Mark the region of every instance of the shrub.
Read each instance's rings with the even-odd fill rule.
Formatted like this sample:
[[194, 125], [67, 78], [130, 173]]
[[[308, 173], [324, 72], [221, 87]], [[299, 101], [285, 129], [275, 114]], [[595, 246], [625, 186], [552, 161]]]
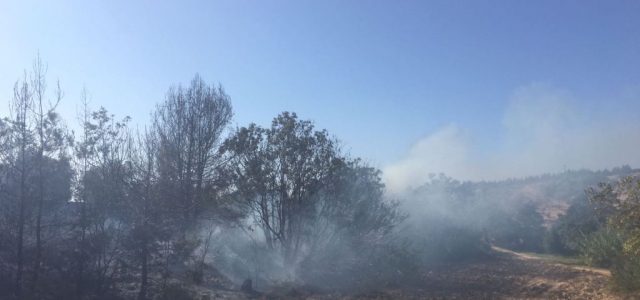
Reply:
[[618, 232], [609, 228], [602, 228], [585, 237], [580, 245], [581, 255], [587, 265], [596, 267], [607, 268], [611, 268], [619, 257], [622, 255], [623, 245], [625, 238]]
[[453, 224], [447, 224], [443, 223], [439, 224], [435, 223], [427, 229], [423, 239], [423, 243], [419, 248], [421, 256], [426, 263], [449, 262], [456, 262], [481, 258], [485, 258], [490, 249], [489, 245], [483, 237], [482, 232]]
[[175, 283], [171, 283], [162, 287], [160, 293], [156, 299], [159, 300], [178, 300], [176, 299], [185, 300], [195, 300], [196, 296], [193, 291], [180, 284]]
[[640, 255], [622, 254], [615, 257], [612, 262], [611, 269], [613, 286], [615, 290], [626, 292], [640, 290]]
[[204, 280], [204, 276], [205, 268], [207, 267], [206, 263], [202, 262], [197, 262], [191, 266], [188, 271], [188, 275], [192, 282], [196, 284], [202, 284]]
[[542, 247], [544, 252], [550, 254], [558, 253], [561, 254], [570, 254], [569, 250], [565, 248], [560, 236], [556, 230], [552, 228], [546, 230], [542, 238]]
[[309, 257], [300, 264], [299, 273], [300, 277], [305, 283], [313, 285], [322, 290], [336, 290], [354, 292], [387, 286], [397, 286], [411, 283], [417, 276], [418, 269], [422, 264], [417, 254], [417, 250], [407, 243], [395, 244], [390, 243], [369, 247], [335, 247], [319, 255]]

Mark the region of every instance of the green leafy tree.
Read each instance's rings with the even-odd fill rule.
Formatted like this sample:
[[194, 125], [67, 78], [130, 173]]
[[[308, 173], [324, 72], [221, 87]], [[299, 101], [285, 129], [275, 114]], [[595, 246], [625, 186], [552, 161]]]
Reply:
[[351, 160], [341, 154], [338, 141], [331, 138], [326, 130], [316, 130], [312, 122], [298, 119], [295, 113], [284, 112], [274, 119], [270, 128], [262, 128], [254, 124], [240, 129], [225, 142], [225, 149], [230, 153], [234, 191], [233, 196], [262, 231], [267, 248], [279, 252], [287, 265], [292, 266], [310, 253], [320, 252], [347, 240], [356, 245], [366, 241], [370, 245], [375, 241], [382, 241], [403, 218], [397, 209], [398, 203], [384, 199], [384, 187], [380, 179], [380, 172], [358, 160]]
[[603, 214], [607, 216], [607, 224], [629, 236], [623, 246], [624, 252], [629, 254], [640, 255], [640, 213], [640, 182], [633, 176], [627, 176], [614, 185], [608, 182], [602, 182], [598, 184], [597, 188], [591, 187], [587, 190], [590, 195], [589, 201], [598, 205], [598, 210]]
[[237, 188], [237, 197], [253, 217], [255, 222], [263, 231], [268, 248], [280, 250], [287, 263], [292, 264], [296, 259], [312, 228], [309, 220], [313, 219], [316, 209], [314, 198], [322, 187], [322, 183], [327, 177], [337, 158], [337, 148], [334, 140], [330, 139], [326, 131], [315, 131], [312, 122], [298, 120], [297, 114], [285, 112], [274, 119], [271, 128], [265, 129], [254, 124], [239, 129], [236, 134], [226, 141], [226, 149], [232, 153], [235, 179], [234, 183]]
[[640, 289], [640, 245], [640, 197], [640, 182], [633, 176], [627, 176], [615, 184], [610, 182], [600, 182], [596, 188], [591, 186], [588, 190], [590, 197], [589, 202], [598, 205], [598, 209], [602, 216], [606, 216], [607, 222], [606, 230], [600, 230], [589, 236], [585, 243], [584, 253], [595, 262], [609, 266], [612, 272], [612, 278], [618, 289], [635, 290]]

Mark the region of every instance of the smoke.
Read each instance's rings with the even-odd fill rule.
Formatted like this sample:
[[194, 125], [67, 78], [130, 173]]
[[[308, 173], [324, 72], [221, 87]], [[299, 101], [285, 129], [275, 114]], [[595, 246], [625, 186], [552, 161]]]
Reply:
[[408, 186], [417, 186], [427, 181], [430, 173], [446, 172], [450, 176], [458, 178], [464, 174], [467, 169], [475, 167], [469, 159], [471, 146], [469, 134], [454, 124], [442, 128], [434, 133], [421, 139], [412, 146], [406, 156], [399, 161], [385, 168], [383, 174], [387, 188], [391, 191], [399, 191]]
[[[454, 123], [444, 127], [418, 140], [400, 160], [384, 167], [384, 179], [390, 192], [397, 193], [408, 187], [414, 187], [429, 181], [429, 173], [442, 173], [460, 180], [497, 180], [549, 173], [561, 172], [566, 169], [604, 169], [626, 164], [636, 167], [640, 164], [640, 156], [636, 154], [640, 146], [640, 123], [624, 111], [629, 107], [612, 107], [602, 103], [600, 108], [583, 105], [569, 92], [544, 83], [535, 83], [518, 88], [513, 92], [503, 113], [499, 138], [490, 140], [476, 135]], [[490, 155], [479, 153], [478, 142], [491, 147]]]

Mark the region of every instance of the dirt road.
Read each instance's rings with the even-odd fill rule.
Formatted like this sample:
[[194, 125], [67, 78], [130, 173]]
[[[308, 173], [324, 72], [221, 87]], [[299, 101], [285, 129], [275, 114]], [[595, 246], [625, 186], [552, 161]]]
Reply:
[[[582, 270], [589, 271], [601, 274], [607, 276], [611, 276], [611, 272], [609, 270], [589, 267], [584, 266], [570, 265], [560, 263], [551, 261], [548, 262], [553, 263], [562, 266], [568, 266], [574, 269], [578, 270]], [[513, 255], [519, 258], [526, 259], [541, 260], [545, 260], [547, 259], [523, 253], [514, 252], [510, 250], [502, 248], [496, 247], [495, 246], [491, 248], [495, 251]]]

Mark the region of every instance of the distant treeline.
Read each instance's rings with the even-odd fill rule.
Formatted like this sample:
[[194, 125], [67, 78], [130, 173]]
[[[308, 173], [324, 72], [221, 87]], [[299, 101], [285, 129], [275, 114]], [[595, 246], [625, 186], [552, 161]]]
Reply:
[[[478, 239], [482, 239], [492, 244], [518, 251], [578, 254], [575, 244], [565, 233], [568, 220], [573, 218], [587, 221], [594, 217], [601, 218], [596, 211], [586, 209], [589, 196], [586, 192], [587, 187], [595, 186], [600, 182], [616, 180], [639, 171], [626, 166], [605, 170], [571, 170], [556, 174], [547, 174], [539, 176], [530, 176], [523, 179], [510, 179], [501, 181], [461, 182], [442, 174], [430, 176], [430, 181], [403, 194], [404, 204], [412, 213], [410, 225], [431, 228], [444, 228], [446, 223], [453, 227], [475, 231]], [[559, 211], [550, 214], [544, 209], [555, 205]], [[586, 213], [590, 214], [588, 218], [583, 218]], [[448, 238], [451, 234], [444, 234]]]

